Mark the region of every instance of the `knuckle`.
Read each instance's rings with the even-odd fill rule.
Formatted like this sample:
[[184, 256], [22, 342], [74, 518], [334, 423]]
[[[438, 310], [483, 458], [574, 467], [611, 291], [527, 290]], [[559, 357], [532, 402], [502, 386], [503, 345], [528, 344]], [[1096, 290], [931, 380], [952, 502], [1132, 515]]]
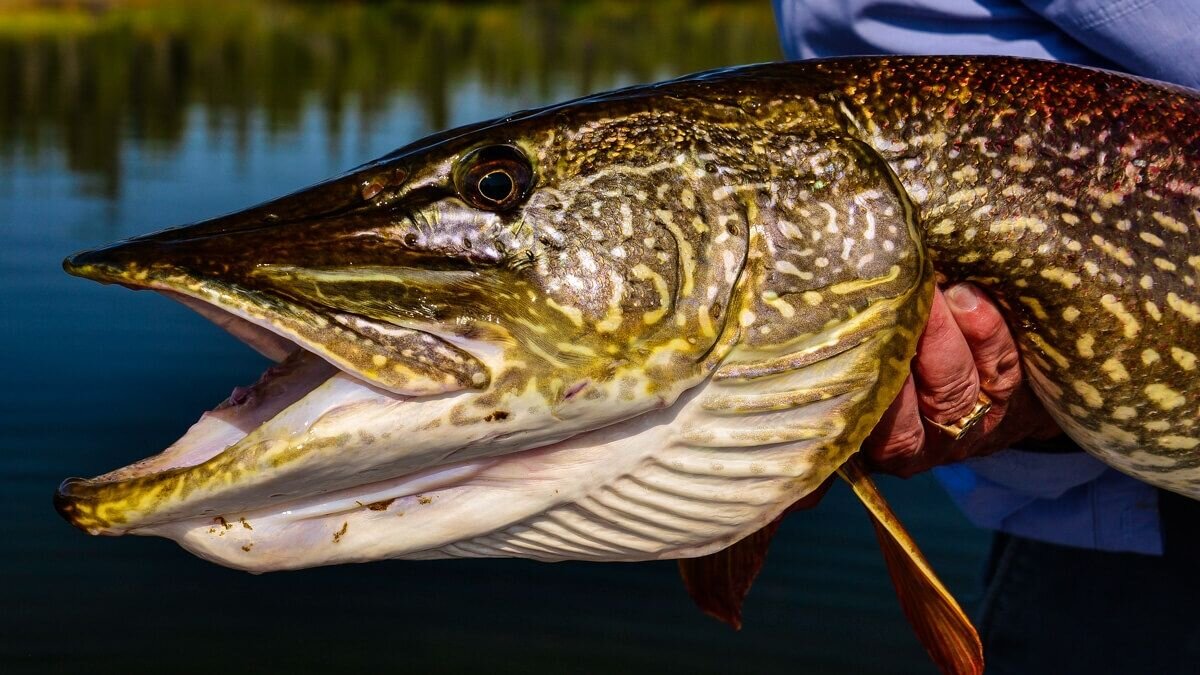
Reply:
[[923, 449], [925, 440], [924, 429], [919, 425], [912, 428], [895, 429], [883, 442], [877, 453], [877, 461], [884, 463], [892, 463], [909, 461], [919, 456]]
[[993, 374], [988, 381], [988, 391], [994, 396], [1007, 397], [1020, 386], [1023, 380], [1023, 374], [1020, 364], [1019, 355], [1015, 349], [1005, 349], [1000, 352], [995, 360]]
[[956, 420], [966, 415], [974, 408], [979, 396], [979, 386], [976, 378], [969, 377], [957, 378], [948, 382], [924, 388], [923, 395], [924, 403], [931, 409], [929, 413], [940, 423]]

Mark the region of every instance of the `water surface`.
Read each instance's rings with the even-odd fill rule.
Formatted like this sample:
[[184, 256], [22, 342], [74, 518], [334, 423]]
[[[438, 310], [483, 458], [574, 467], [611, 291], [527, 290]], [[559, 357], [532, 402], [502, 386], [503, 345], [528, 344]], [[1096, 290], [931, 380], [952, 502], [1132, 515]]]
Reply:
[[[67, 475], [93, 475], [157, 452], [236, 385], [253, 382], [266, 363], [235, 340], [170, 300], [68, 278], [58, 267], [63, 256], [81, 248], [235, 210], [333, 175], [432, 131], [603, 89], [715, 67], [779, 58], [767, 2], [588, 2], [569, 4], [498, 2], [319, 6], [233, 3], [151, 4], [94, 13], [0, 11], [0, 349], [5, 365], [0, 393], [0, 511], [8, 515], [0, 549], [0, 662], [5, 672], [108, 671], [236, 672], [419, 669], [426, 671], [932, 673], [896, 606], [867, 521], [845, 490], [835, 490], [819, 508], [787, 521], [746, 607], [746, 626], [738, 635], [693, 610], [671, 564], [543, 564], [520, 561], [385, 562], [255, 577], [203, 563], [162, 539], [86, 537], [59, 520], [49, 501], [55, 485]], [[986, 536], [969, 527], [931, 480], [885, 481], [884, 487], [939, 572], [970, 606]]]

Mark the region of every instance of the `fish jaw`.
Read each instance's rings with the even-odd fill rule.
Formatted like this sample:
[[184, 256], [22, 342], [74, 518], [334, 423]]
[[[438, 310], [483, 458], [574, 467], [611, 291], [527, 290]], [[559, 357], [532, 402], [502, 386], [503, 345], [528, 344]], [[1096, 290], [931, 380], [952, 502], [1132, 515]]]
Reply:
[[[93, 479], [69, 479], [60, 486], [55, 502], [61, 514], [78, 527], [93, 534], [153, 534], [172, 522], [230, 518], [233, 513], [292, 513], [299, 509], [321, 509], [326, 495], [336, 494], [361, 503], [376, 502], [377, 483], [393, 484], [399, 495], [429, 475], [458, 475], [468, 463], [483, 466], [497, 458], [558, 442], [581, 432], [667, 406], [692, 383], [680, 381], [673, 390], [653, 385], [644, 374], [624, 373], [606, 383], [584, 383], [552, 406], [534, 380], [525, 388], [506, 391], [459, 392], [438, 396], [400, 397], [333, 368], [309, 352], [300, 349], [254, 387], [205, 415], [186, 435], [160, 455]], [[610, 400], [611, 406], [594, 405], [597, 398]]]
[[455, 557], [521, 557], [547, 561], [571, 560], [622, 561], [693, 557], [721, 549], [776, 517], [792, 501], [816, 488], [840, 461], [825, 436], [802, 445], [739, 458], [736, 451], [721, 456], [725, 464], [715, 466], [713, 448], [698, 445], [682, 431], [708, 419], [701, 402], [706, 386], [684, 394], [675, 404], [542, 447], [502, 455], [466, 459], [358, 487], [321, 493], [277, 508], [261, 508], [166, 521], [137, 528], [130, 533], [167, 537], [199, 557], [228, 567], [259, 572], [388, 559], [425, 559]]
[[[267, 357], [279, 361], [299, 346], [320, 356], [334, 366], [395, 394], [411, 396], [434, 395], [487, 385], [489, 374], [485, 365], [466, 352], [430, 334], [395, 325], [387, 325], [311, 303], [307, 303], [218, 276], [200, 274], [189, 267], [163, 262], [153, 235], [102, 249], [76, 254], [64, 261], [64, 270], [73, 275], [140, 290], [155, 290], [172, 297], [217, 323]], [[406, 351], [416, 356], [395, 358]]]

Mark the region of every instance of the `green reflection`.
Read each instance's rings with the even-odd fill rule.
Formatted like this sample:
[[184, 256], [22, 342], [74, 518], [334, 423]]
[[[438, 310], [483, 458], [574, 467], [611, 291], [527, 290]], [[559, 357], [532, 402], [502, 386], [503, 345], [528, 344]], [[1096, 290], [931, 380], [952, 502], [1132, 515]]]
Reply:
[[47, 152], [62, 152], [70, 169], [89, 178], [91, 191], [113, 198], [119, 191], [121, 143], [135, 143], [160, 152], [178, 148], [191, 110], [199, 108], [208, 125], [232, 129], [241, 145], [251, 136], [250, 121], [261, 120], [269, 137], [295, 130], [305, 107], [316, 101], [325, 110], [331, 139], [341, 136], [344, 112], [354, 104], [368, 130], [397, 94], [415, 98], [430, 128], [446, 127], [452, 94], [468, 83], [478, 83], [485, 92], [524, 93], [541, 100], [555, 92], [581, 95], [630, 81], [643, 82], [724, 65], [779, 59], [770, 5], [766, 0], [700, 2], [696, 0], [455, 3], [387, 2], [367, 4], [249, 3], [221, 0], [205, 2], [125, 2], [98, 11], [93, 3], [77, 9], [42, 9], [38, 2], [0, 12], [0, 161], [33, 160]]

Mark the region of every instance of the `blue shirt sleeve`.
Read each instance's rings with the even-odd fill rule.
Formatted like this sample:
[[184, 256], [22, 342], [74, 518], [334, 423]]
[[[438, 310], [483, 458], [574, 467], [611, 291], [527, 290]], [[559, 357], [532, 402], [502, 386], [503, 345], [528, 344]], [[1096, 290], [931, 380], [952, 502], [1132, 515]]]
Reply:
[[1016, 0], [775, 0], [776, 17], [785, 54], [793, 59], [862, 54], [1000, 54], [1058, 60], [1101, 67], [1118, 67], [1116, 61], [1102, 57], [1029, 7]]
[[[788, 58], [809, 58], [859, 54], [939, 53], [944, 54], [999, 54], [1051, 59], [1112, 69], [1200, 88], [1200, 0], [773, 0], [783, 48]], [[1160, 554], [1163, 548], [1155, 489], [1105, 466], [1085, 453], [1046, 454], [1009, 450], [990, 456], [936, 469], [935, 474], [964, 512], [976, 525], [1049, 542], [1108, 550]]]
[[789, 59], [860, 54], [940, 53], [945, 54], [1001, 54], [1049, 59], [1121, 70], [1139, 75], [1200, 89], [1200, 2], [1190, 0], [774, 0], [775, 11], [784, 50]]
[[1139, 75], [1200, 89], [1200, 68], [1196, 65], [1200, 57], [1200, 3], [1195, 0], [1023, 0], [1026, 6], [1094, 53], [1102, 54], [1119, 65], [1120, 69]]
[[1153, 487], [1117, 472], [1084, 452], [1046, 454], [1010, 449], [992, 455], [934, 469], [934, 474], [966, 516], [977, 526], [1051, 543], [1096, 549], [1161, 555], [1163, 547], [1158, 511], [1157, 491]]

